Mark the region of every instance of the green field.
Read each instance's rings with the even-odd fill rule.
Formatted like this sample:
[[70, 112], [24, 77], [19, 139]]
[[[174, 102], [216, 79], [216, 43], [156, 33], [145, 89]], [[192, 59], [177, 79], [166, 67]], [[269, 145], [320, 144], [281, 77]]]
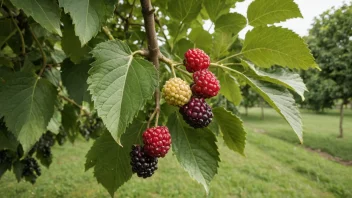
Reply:
[[[260, 120], [259, 109], [250, 109], [248, 117], [244, 117], [248, 133], [247, 138], [246, 157], [242, 157], [228, 149], [220, 139], [218, 143], [221, 155], [221, 161], [219, 171], [211, 184], [210, 197], [341, 197], [352, 197], [352, 166], [345, 166], [322, 157], [318, 154], [307, 150], [297, 143], [297, 138], [286, 123], [270, 109], [265, 110], [265, 121]], [[33, 197], [109, 197], [108, 193], [96, 182], [92, 171], [84, 172], [85, 155], [93, 142], [78, 141], [75, 145], [68, 145], [64, 147], [54, 146], [53, 151], [55, 159], [49, 171], [44, 168], [43, 173], [35, 185], [23, 182], [17, 183], [13, 174], [6, 173], [0, 180], [0, 197], [28, 198]], [[196, 181], [192, 180], [178, 164], [175, 157], [171, 154], [160, 160], [159, 169], [151, 179], [143, 180], [135, 176], [115, 193], [117, 197], [206, 197], [204, 190]], [[305, 135], [305, 146], [320, 149], [342, 158], [351, 160], [352, 146], [352, 113], [348, 111], [345, 122], [346, 139], [336, 139], [338, 126], [338, 114], [334, 111], [321, 115], [304, 111], [303, 115]]]

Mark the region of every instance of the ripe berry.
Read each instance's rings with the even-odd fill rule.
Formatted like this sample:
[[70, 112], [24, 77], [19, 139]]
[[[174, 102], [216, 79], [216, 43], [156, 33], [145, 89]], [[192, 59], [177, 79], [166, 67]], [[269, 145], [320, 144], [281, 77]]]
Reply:
[[186, 122], [187, 123], [194, 128], [202, 128], [206, 127], [211, 123], [213, 116], [213, 114], [210, 106], [205, 102], [204, 98], [192, 98], [189, 103], [180, 108], [179, 111], [183, 116], [183, 117]]
[[200, 70], [202, 71], [198, 71], [193, 74], [194, 84], [192, 87], [192, 90], [194, 94], [204, 98], [209, 98], [213, 97], [217, 95], [220, 89], [220, 85], [219, 82], [216, 77], [213, 73], [207, 70]]
[[210, 63], [210, 59], [208, 55], [202, 50], [196, 48], [194, 49], [190, 49], [185, 53], [184, 57], [185, 57], [184, 61], [187, 71], [193, 73], [193, 72], [201, 70], [206, 69], [209, 67]]
[[170, 148], [171, 142], [171, 137], [168, 128], [165, 126], [157, 126], [159, 127], [155, 127], [147, 129], [143, 134], [144, 150], [147, 154], [153, 157], [164, 157], [167, 153]]
[[179, 78], [172, 78], [166, 82], [162, 90], [163, 96], [166, 102], [170, 105], [178, 106], [182, 106], [188, 102], [192, 94], [192, 92], [188, 83]]
[[142, 147], [138, 145], [133, 145], [132, 147], [132, 151], [130, 152], [131, 160], [130, 164], [131, 164], [133, 173], [137, 173], [138, 177], [142, 177], [144, 178], [151, 177], [158, 168], [157, 166], [158, 160], [156, 157], [152, 157], [146, 154], [144, 151], [143, 147]]

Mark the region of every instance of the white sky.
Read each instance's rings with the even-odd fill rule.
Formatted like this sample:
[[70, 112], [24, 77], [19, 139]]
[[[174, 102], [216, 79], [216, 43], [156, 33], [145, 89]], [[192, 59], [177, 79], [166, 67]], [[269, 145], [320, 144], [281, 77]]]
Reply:
[[[276, 24], [290, 29], [302, 36], [308, 35], [308, 31], [310, 28], [313, 21], [314, 17], [319, 16], [320, 14], [334, 6], [339, 8], [344, 2], [348, 2], [351, 0], [294, 0], [299, 6], [302, 14], [304, 18], [302, 19], [292, 19], [282, 23]], [[246, 16], [247, 9], [249, 5], [253, 0], [246, 0], [243, 2], [237, 3], [234, 11]], [[240, 34], [240, 38], [244, 38], [246, 33], [252, 27], [246, 27]], [[210, 24], [206, 22], [205, 27], [206, 31]]]

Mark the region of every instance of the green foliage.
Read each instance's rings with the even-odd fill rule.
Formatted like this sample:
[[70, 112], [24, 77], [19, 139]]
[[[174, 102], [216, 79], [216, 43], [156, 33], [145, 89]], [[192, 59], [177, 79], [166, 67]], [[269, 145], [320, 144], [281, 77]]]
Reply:
[[183, 168], [188, 172], [190, 176], [203, 185], [207, 193], [209, 193], [209, 184], [217, 172], [218, 164], [220, 160], [215, 136], [212, 132], [207, 129], [199, 129], [195, 130], [189, 127], [183, 120], [181, 115], [177, 113], [173, 113], [169, 118], [167, 125], [170, 131], [173, 140], [172, 145], [173, 152], [175, 152], [177, 158]]
[[307, 46], [299, 36], [295, 33], [288, 29], [272, 26], [270, 27], [257, 27], [247, 33], [244, 41], [243, 48], [241, 52], [244, 56], [254, 63], [256, 66], [261, 67], [268, 68], [274, 65], [278, 65], [286, 67], [293, 69], [295, 68], [300, 69], [317, 68], [318, 67], [315, 62], [313, 57], [310, 52]]
[[[347, 104], [352, 95], [352, 57], [351, 52], [352, 48], [351, 44], [352, 31], [350, 28], [352, 25], [351, 16], [352, 18], [352, 4], [345, 4], [340, 8], [333, 8], [323, 13], [320, 17], [316, 18], [307, 40], [310, 48], [319, 65], [321, 66], [321, 72], [317, 73], [313, 71], [307, 72], [306, 79], [309, 89], [314, 92], [311, 94], [307, 94], [309, 101], [306, 102], [315, 109], [320, 109], [330, 107], [334, 100], [341, 99], [344, 104]], [[315, 83], [312, 82], [319, 79], [319, 82]], [[320, 104], [318, 108], [316, 104]]]
[[151, 63], [141, 58], [135, 58], [132, 53], [127, 44], [119, 41], [110, 41], [99, 44], [92, 52], [92, 53], [96, 60], [92, 65], [93, 66], [89, 73], [88, 83], [90, 92], [99, 116], [102, 118], [109, 131], [117, 143], [121, 145], [120, 137], [124, 133], [126, 128], [133, 120], [138, 111], [142, 109], [147, 100], [151, 98], [155, 88], [158, 84], [157, 79], [157, 72]]
[[58, 34], [61, 36], [62, 34], [60, 28], [60, 10], [58, 5], [55, 1], [51, 0], [29, 0], [25, 1], [19, 0], [11, 0], [11, 1], [17, 8], [22, 9], [23, 9], [26, 14], [33, 17], [34, 20], [36, 21], [45, 28], [50, 31]]
[[225, 14], [220, 17], [215, 23], [215, 31], [226, 32], [226, 34], [233, 34], [235, 35], [239, 33], [247, 24], [246, 18], [243, 16], [237, 13], [228, 13], [230, 14]]
[[280, 68], [278, 68], [275, 70], [271, 72], [267, 72], [257, 69], [256, 69], [254, 65], [248, 62], [244, 61], [242, 61], [242, 65], [244, 66], [246, 75], [260, 80], [269, 82], [284, 86], [285, 87], [289, 89], [290, 89], [296, 93], [301, 96], [302, 100], [304, 100], [304, 94], [307, 90], [306, 86], [303, 81], [299, 74]]
[[44, 79], [39, 79], [36, 75], [22, 72], [18, 72], [11, 76], [11, 80], [7, 81], [4, 86], [0, 90], [0, 116], [5, 118], [6, 125], [16, 138], [22, 145], [24, 151], [26, 154], [39, 138], [46, 132], [47, 126], [54, 113], [54, 106], [56, 99], [56, 95], [57, 93], [53, 85], [48, 81]]
[[133, 144], [141, 143], [141, 135], [147, 125], [137, 119], [130, 126], [126, 131], [126, 133], [121, 137], [121, 141], [124, 147], [122, 147], [116, 143], [109, 132], [107, 131], [99, 138], [95, 142], [88, 153], [86, 157], [86, 162], [85, 166], [86, 170], [94, 167], [94, 174], [98, 182], [102, 184], [109, 192], [111, 196], [114, 196], [115, 191], [122, 185], [132, 177], [132, 171], [130, 167], [130, 151]]
[[247, 15], [248, 19], [248, 23], [252, 26], [256, 27], [258, 26], [277, 23], [293, 18], [299, 18], [297, 17], [303, 18], [298, 6], [293, 0], [288, 0], [283, 3], [282, 1], [278, 0], [257, 0], [253, 2], [252, 2], [248, 8]]
[[242, 120], [238, 117], [234, 115], [230, 112], [222, 108], [215, 108], [214, 110], [213, 108], [214, 117], [220, 128], [223, 135], [224, 141], [228, 147], [232, 150], [241, 154], [244, 155], [245, 142], [246, 138], [246, 133], [243, 126]]
[[[303, 39], [291, 31], [274, 25], [267, 27], [265, 25], [274, 23], [301, 16], [298, 6], [291, 0], [271, 1], [255, 0], [248, 9], [247, 18], [237, 13], [230, 13], [230, 9], [243, 0], [187, 0], [173, 1], [153, 0], [152, 4], [156, 9], [154, 13], [144, 9], [139, 1], [125, 0], [121, 1], [107, 0], [35, 0], [24, 1], [14, 0], [2, 2], [0, 12], [0, 48], [0, 116], [7, 128], [0, 127], [0, 138], [12, 142], [4, 144], [4, 148], [21, 151], [13, 160], [14, 172], [21, 181], [23, 167], [18, 163], [21, 158], [33, 156], [33, 146], [48, 130], [61, 146], [67, 137], [72, 143], [81, 135], [96, 140], [87, 155], [86, 169], [94, 168], [94, 177], [107, 189], [111, 196], [132, 176], [128, 153], [132, 144], [140, 144], [141, 133], [154, 121], [161, 125], [168, 125], [172, 138], [172, 150], [182, 167], [209, 192], [209, 184], [217, 173], [220, 160], [216, 135], [223, 135], [225, 144], [232, 150], [244, 155], [246, 133], [238, 116], [233, 115], [245, 95], [247, 106], [253, 105], [248, 96], [261, 96], [287, 121], [302, 141], [302, 126], [300, 116], [293, 97], [288, 90], [298, 93], [302, 98], [306, 88], [299, 75], [288, 69], [299, 69], [318, 68]], [[159, 92], [164, 82], [174, 75], [181, 77], [191, 85], [192, 78], [182, 65], [184, 53], [192, 47], [202, 48], [211, 58], [211, 70], [216, 74], [221, 84], [220, 96], [209, 100], [209, 104], [214, 107], [214, 120], [208, 128], [195, 130], [187, 126], [175, 109], [168, 106], [159, 97]], [[247, 26], [247, 21], [255, 28], [247, 34], [243, 43], [238, 37], [238, 33]], [[211, 33], [203, 28], [204, 21], [211, 19], [216, 32]], [[98, 129], [91, 130], [91, 126], [102, 122]], [[150, 57], [154, 54], [147, 50], [156, 50], [158, 57]], [[156, 30], [158, 34], [154, 37], [148, 29]], [[159, 68], [155, 68], [157, 58], [162, 63]], [[153, 43], [159, 43], [163, 56]], [[47, 158], [43, 162], [47, 167], [50, 163]], [[157, 26], [150, 27], [152, 20]], [[37, 153], [37, 158], [43, 158]], [[247, 85], [252, 87], [250, 92]], [[7, 165], [3, 170], [8, 170]]]
[[220, 92], [220, 93], [226, 97], [226, 99], [233, 103], [233, 104], [238, 105], [241, 103], [242, 97], [240, 89], [240, 86], [236, 79], [228, 73], [220, 69], [217, 74], [221, 85], [222, 86]]
[[65, 13], [69, 13], [72, 18], [73, 23], [75, 26], [75, 32], [81, 42], [82, 47], [90, 40], [100, 31], [102, 25], [106, 20], [107, 18], [111, 16], [114, 9], [114, 5], [115, 1], [111, 0], [68, 0], [59, 0], [60, 7], [64, 8]]

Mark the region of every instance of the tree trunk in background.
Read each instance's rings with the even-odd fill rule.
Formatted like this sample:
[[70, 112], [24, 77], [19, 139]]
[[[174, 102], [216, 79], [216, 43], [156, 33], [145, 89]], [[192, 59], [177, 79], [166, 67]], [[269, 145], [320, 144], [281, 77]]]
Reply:
[[344, 111], [344, 107], [345, 101], [342, 101], [342, 103], [340, 107], [340, 125], [339, 123], [340, 135], [339, 134], [338, 138], [343, 138], [343, 125]]
[[264, 103], [262, 99], [261, 99], [260, 103], [261, 109], [261, 120], [264, 120]]
[[245, 116], [248, 116], [248, 107], [245, 106]]

